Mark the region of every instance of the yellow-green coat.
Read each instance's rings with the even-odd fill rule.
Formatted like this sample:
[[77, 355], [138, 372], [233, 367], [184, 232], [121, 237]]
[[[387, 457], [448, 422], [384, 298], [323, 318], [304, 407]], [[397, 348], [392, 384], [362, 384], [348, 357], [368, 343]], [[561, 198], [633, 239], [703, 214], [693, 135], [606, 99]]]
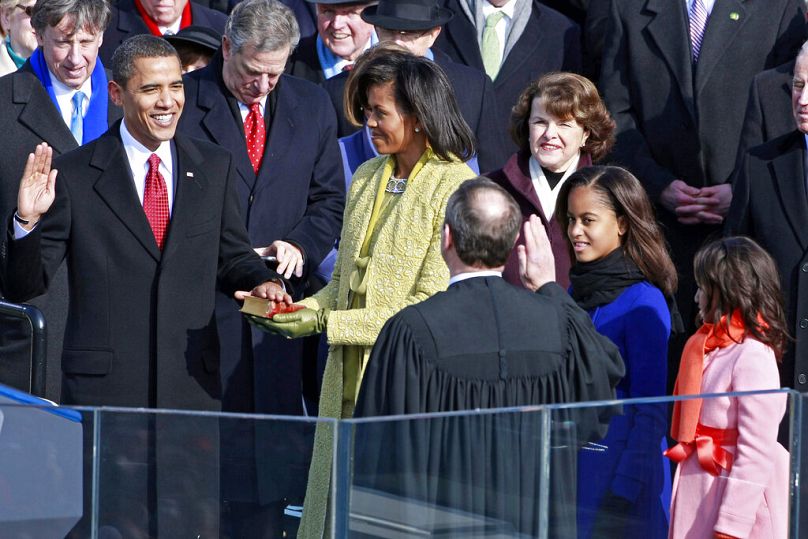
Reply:
[[[406, 189], [387, 218], [376, 225], [379, 229], [367, 269], [365, 308], [349, 309], [350, 295], [349, 276], [355, 272], [357, 260], [368, 229], [379, 185], [391, 157], [381, 156], [366, 162], [355, 173], [347, 200], [338, 255], [331, 282], [319, 292], [300, 303], [315, 309], [326, 308], [331, 310], [327, 324], [329, 351], [321, 392], [319, 411], [321, 417], [341, 418], [343, 387], [343, 345], [372, 347], [384, 323], [393, 315], [408, 305], [419, 302], [447, 288], [450, 273], [441, 256], [440, 239], [447, 200], [462, 182], [476, 176], [467, 165], [458, 161], [441, 161], [428, 150], [429, 154], [421, 170], [409, 180]], [[319, 538], [323, 535], [330, 483], [333, 445], [333, 431], [324, 425], [316, 432], [314, 453], [310, 470], [303, 517], [298, 536], [302, 538]]]

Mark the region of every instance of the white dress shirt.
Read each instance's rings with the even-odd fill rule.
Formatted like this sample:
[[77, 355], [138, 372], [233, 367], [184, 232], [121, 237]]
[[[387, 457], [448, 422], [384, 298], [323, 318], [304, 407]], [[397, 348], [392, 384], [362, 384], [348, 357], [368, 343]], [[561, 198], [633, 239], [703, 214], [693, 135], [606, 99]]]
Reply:
[[509, 0], [503, 7], [495, 7], [487, 1], [483, 2], [482, 7], [482, 11], [485, 18], [497, 11], [502, 12], [505, 16], [501, 18], [495, 27], [498, 39], [500, 56], [504, 61], [504, 51], [509, 28], [513, 19], [516, 6], [516, 0]]
[[486, 270], [482, 271], [468, 272], [460, 273], [451, 277], [449, 281], [450, 286], [455, 283], [468, 279], [478, 277], [490, 277], [488, 276], [502, 277], [502, 272], [490, 270]]
[[52, 72], [48, 70], [54, 92], [58, 105], [59, 111], [65, 124], [70, 128], [73, 111], [73, 105], [72, 100], [75, 93], [80, 90], [85, 94], [86, 98], [83, 108], [83, 116], [86, 115], [89, 103], [92, 93], [91, 79], [89, 77], [78, 90], [69, 87], [57, 79]]
[[[246, 119], [247, 115], [248, 115], [250, 110], [248, 106], [243, 103], [238, 102], [240, 112], [243, 124]], [[259, 109], [262, 117], [266, 118], [265, 109], [266, 102], [268, 95], [262, 98], [259, 103]]]
[[[702, 0], [702, 2], [709, 16], [712, 11], [715, 4], [716, 0]], [[685, 0], [687, 10], [688, 15], [689, 14], [693, 4], [694, 0]]]
[[172, 215], [173, 209], [174, 186], [173, 169], [173, 158], [171, 150], [170, 141], [163, 141], [155, 151], [150, 150], [134, 138], [128, 130], [125, 120], [121, 122], [120, 133], [134, 183], [141, 205], [143, 204], [146, 178], [149, 168], [148, 158], [153, 154], [157, 154], [161, 161], [159, 171], [166, 183], [168, 198], [169, 215]]

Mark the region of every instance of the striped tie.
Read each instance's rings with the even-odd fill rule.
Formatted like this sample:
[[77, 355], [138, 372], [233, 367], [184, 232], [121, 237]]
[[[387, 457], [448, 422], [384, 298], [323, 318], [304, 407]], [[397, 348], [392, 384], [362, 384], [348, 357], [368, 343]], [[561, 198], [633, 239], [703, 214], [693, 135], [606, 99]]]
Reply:
[[689, 14], [690, 26], [690, 38], [691, 42], [693, 63], [696, 63], [698, 60], [705, 30], [709, 16], [702, 0], [693, 0]]

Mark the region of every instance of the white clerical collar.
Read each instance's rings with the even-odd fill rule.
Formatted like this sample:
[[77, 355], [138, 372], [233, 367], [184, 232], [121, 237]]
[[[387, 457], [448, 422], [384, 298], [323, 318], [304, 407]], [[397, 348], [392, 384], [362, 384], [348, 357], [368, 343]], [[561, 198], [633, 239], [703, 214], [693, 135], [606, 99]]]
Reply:
[[451, 277], [449, 283], [450, 286], [455, 283], [465, 280], [473, 278], [482, 277], [502, 277], [502, 272], [490, 270], [480, 270], [482, 271], [466, 272], [457, 274]]

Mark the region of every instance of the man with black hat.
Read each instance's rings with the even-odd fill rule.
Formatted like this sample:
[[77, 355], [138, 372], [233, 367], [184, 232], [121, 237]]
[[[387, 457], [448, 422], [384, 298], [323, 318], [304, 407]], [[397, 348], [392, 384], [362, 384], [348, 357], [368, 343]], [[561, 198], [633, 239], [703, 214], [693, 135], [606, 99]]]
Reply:
[[316, 6], [316, 18], [317, 34], [302, 39], [290, 59], [286, 72], [293, 75], [318, 83], [351, 69], [356, 59], [360, 54], [378, 41], [372, 25], [361, 19], [361, 10], [376, 2], [373, 0], [306, 0]]
[[192, 25], [180, 30], [177, 34], [164, 36], [178, 52], [181, 62], [183, 74], [206, 67], [221, 44], [221, 34], [214, 29], [202, 26]]
[[[380, 41], [393, 41], [406, 48], [414, 54], [432, 59], [445, 71], [454, 88], [462, 115], [478, 139], [478, 160], [479, 170], [485, 172], [500, 166], [508, 159], [510, 151], [493, 128], [508, 111], [497, 109], [492, 82], [482, 73], [452, 61], [446, 54], [432, 47], [442, 28], [454, 15], [453, 11], [438, 7], [436, 0], [413, 0], [404, 4], [395, 0], [381, 0], [377, 5], [369, 6], [362, 11], [362, 19], [375, 27]], [[357, 138], [363, 135], [344, 118], [342, 98], [347, 75], [341, 75], [326, 81], [323, 85], [330, 96], [338, 113], [340, 137], [352, 134]]]

